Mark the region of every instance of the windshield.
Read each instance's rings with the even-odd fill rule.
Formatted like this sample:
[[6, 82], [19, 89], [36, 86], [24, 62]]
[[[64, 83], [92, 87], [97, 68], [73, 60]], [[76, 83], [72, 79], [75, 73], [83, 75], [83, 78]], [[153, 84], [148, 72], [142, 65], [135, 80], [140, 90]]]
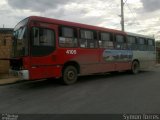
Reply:
[[24, 20], [17, 24], [18, 25], [14, 28], [13, 37], [13, 46], [12, 57], [17, 57], [24, 56], [28, 55], [28, 46], [27, 31], [27, 26], [26, 26], [28, 19], [26, 19]]

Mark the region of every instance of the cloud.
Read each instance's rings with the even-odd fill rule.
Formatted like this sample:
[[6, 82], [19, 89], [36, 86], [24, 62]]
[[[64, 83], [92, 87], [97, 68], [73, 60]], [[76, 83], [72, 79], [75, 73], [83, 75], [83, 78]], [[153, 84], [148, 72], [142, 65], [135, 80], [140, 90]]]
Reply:
[[26, 10], [39, 11], [45, 11], [49, 9], [55, 9], [60, 5], [64, 5], [74, 1], [75, 0], [8, 0], [8, 4], [12, 7], [18, 9]]
[[[41, 16], [70, 21], [99, 26], [115, 29], [121, 29], [120, 20], [120, 0], [65, 0], [1, 0], [0, 5], [0, 14], [1, 14], [0, 18], [1, 22], [0, 27], [4, 24], [6, 25], [4, 26], [14, 27], [18, 22], [26, 17], [34, 15]], [[126, 4], [124, 8], [125, 14], [125, 30], [131, 32], [146, 34], [154, 33], [157, 35], [155, 36], [160, 36], [159, 30], [160, 18], [159, 19], [160, 14], [160, 10], [159, 8], [160, 4], [160, 0], [127, 0], [128, 8]], [[131, 14], [130, 8], [134, 12], [134, 16], [132, 12]]]
[[141, 1], [143, 4], [144, 9], [148, 12], [153, 12], [160, 9], [160, 0], [141, 0]]

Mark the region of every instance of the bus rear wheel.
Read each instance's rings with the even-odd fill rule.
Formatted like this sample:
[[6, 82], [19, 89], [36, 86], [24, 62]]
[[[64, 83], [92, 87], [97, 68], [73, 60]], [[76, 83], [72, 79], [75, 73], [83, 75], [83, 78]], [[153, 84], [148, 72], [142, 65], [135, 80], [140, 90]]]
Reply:
[[133, 61], [131, 69], [131, 73], [134, 74], [135, 74], [139, 73], [140, 69], [140, 65], [139, 65], [138, 61]]
[[63, 84], [68, 85], [75, 83], [77, 80], [77, 69], [73, 66], [69, 66], [65, 67], [63, 71], [62, 80]]

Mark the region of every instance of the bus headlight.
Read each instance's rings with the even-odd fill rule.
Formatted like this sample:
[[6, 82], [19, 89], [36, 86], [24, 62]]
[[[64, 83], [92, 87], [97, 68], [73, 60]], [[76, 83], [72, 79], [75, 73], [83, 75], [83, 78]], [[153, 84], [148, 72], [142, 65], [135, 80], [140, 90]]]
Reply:
[[19, 71], [19, 77], [24, 80], [28, 80], [29, 78], [29, 71], [27, 70], [23, 70]]

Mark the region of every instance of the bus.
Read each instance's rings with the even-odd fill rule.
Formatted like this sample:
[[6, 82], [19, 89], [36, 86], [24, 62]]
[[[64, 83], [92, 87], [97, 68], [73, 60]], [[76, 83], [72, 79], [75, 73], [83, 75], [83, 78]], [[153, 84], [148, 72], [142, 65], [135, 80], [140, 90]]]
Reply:
[[61, 78], [64, 84], [68, 85], [76, 82], [78, 77], [78, 76], [85, 75], [118, 71], [129, 71], [136, 75], [140, 70], [150, 68], [156, 63], [155, 42], [155, 38], [137, 34], [129, 33], [117, 30], [100, 27], [89, 25], [54, 19], [37, 16], [31, 16], [21, 21], [15, 26], [13, 34], [13, 46], [12, 53], [10, 61], [10, 73], [17, 75], [24, 80], [33, 80], [53, 78]]

